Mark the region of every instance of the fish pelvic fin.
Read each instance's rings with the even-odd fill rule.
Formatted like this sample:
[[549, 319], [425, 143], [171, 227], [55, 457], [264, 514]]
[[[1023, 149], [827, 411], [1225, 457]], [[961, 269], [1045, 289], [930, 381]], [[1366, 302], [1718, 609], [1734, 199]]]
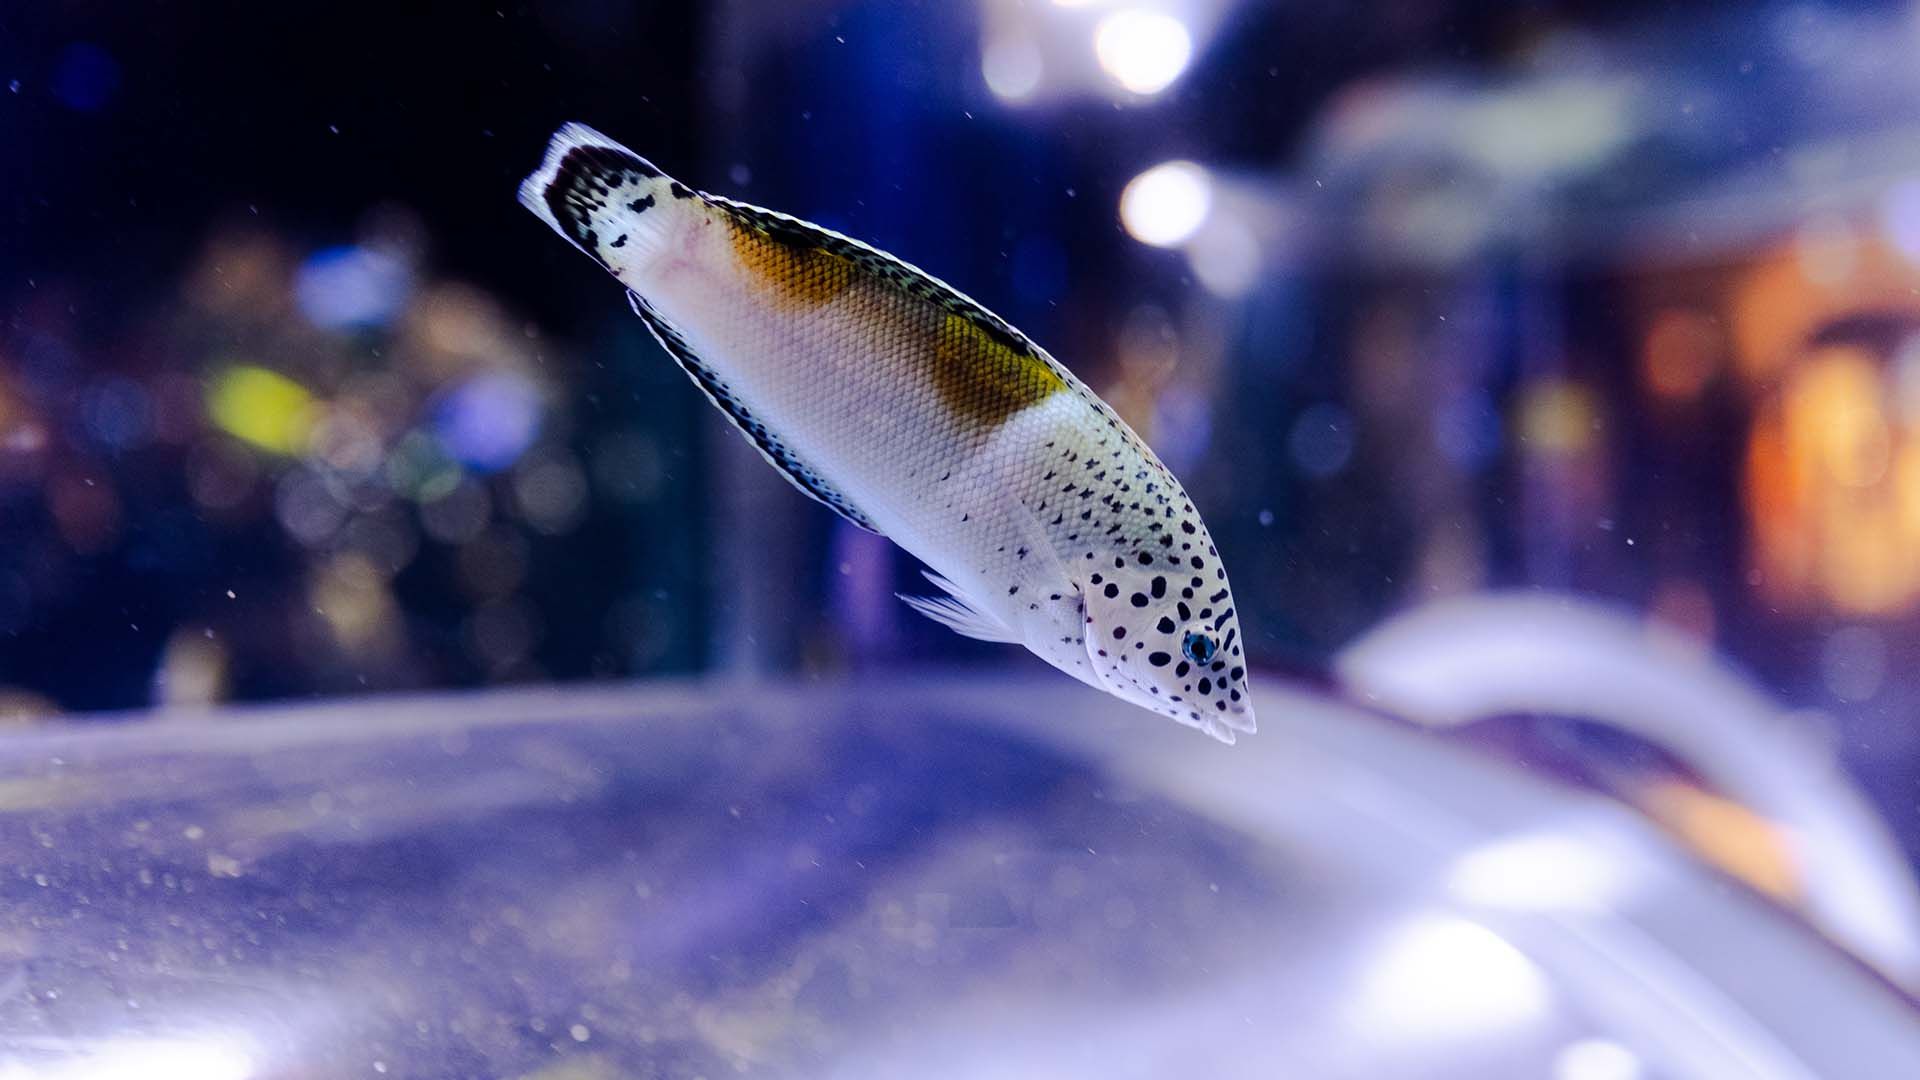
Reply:
[[986, 611], [957, 584], [946, 578], [930, 571], [923, 571], [923, 575], [933, 584], [949, 595], [940, 597], [922, 597], [897, 594], [902, 601], [921, 614], [966, 637], [993, 642], [1019, 644], [1022, 640], [1017, 632]]

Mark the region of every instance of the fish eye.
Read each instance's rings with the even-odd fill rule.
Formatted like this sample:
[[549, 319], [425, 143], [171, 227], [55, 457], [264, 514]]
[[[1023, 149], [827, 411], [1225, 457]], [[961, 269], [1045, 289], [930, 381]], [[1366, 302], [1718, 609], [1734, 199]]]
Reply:
[[1212, 660], [1217, 650], [1217, 645], [1209, 635], [1189, 631], [1183, 640], [1182, 651], [1187, 658], [1197, 664], [1207, 664]]

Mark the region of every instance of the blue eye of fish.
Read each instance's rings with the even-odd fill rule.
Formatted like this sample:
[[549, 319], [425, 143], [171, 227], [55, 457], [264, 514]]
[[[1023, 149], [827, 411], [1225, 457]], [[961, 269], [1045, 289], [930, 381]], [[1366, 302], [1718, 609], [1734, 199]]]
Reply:
[[1207, 664], [1212, 660], [1217, 650], [1217, 645], [1207, 634], [1188, 632], [1183, 641], [1182, 651], [1187, 658], [1196, 664]]

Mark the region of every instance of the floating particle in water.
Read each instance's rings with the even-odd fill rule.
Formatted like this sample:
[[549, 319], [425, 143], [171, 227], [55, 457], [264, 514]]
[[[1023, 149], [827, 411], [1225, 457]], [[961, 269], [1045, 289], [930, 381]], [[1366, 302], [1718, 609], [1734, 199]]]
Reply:
[[1275, 520], [1275, 516], [1272, 511], [1263, 509], [1258, 514], [1258, 521], [1261, 527], [1271, 527]]
[[22, 84], [17, 78], [9, 81], [8, 87], [9, 91], [16, 94], [20, 92]]

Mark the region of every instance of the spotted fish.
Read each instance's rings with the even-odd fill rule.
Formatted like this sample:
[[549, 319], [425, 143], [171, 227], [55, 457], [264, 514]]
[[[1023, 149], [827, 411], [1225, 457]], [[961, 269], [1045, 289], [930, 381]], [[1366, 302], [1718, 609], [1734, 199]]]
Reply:
[[911, 265], [832, 231], [768, 210], [691, 189], [593, 129], [571, 123], [555, 133], [541, 167], [520, 186], [520, 202], [626, 285], [634, 311], [698, 386], [793, 484], [862, 528], [885, 535], [925, 563], [941, 595], [901, 598], [916, 610], [968, 637], [1022, 645], [1069, 676], [1227, 741], [1255, 729], [1240, 631], [1225, 569], [1200, 517], [1178, 481], [1112, 409], [1050, 355], [981, 305]]

